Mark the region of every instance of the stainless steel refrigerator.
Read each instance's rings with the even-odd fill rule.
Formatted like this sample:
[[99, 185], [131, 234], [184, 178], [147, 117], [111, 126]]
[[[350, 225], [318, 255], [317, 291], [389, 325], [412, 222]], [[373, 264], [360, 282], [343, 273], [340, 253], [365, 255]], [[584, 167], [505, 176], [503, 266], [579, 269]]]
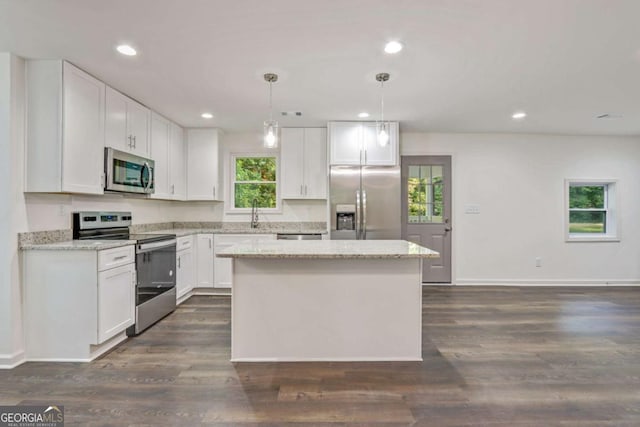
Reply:
[[332, 166], [330, 170], [330, 199], [331, 239], [360, 240], [401, 239], [401, 231], [400, 166]]

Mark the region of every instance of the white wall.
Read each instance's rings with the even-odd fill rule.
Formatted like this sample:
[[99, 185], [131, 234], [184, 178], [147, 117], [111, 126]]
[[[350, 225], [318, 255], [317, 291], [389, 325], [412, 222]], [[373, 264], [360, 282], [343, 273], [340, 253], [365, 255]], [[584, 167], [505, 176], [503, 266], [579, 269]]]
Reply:
[[[225, 198], [228, 199], [227, 195], [230, 194], [230, 155], [236, 153], [266, 153], [273, 154], [275, 151], [279, 156], [279, 151], [264, 148], [262, 144], [262, 133], [239, 133], [237, 134], [226, 134], [222, 136], [221, 151], [221, 157], [223, 165], [223, 178], [225, 190]], [[266, 222], [271, 221], [327, 221], [326, 200], [286, 200], [282, 202], [281, 213], [265, 213], [261, 210], [259, 213], [260, 221]], [[217, 207], [222, 214], [223, 221], [250, 221], [249, 214], [232, 214], [225, 211], [226, 207], [221, 204]]]
[[[576, 283], [640, 282], [640, 199], [637, 192], [640, 181], [640, 137], [563, 136], [488, 134], [434, 134], [402, 133], [401, 155], [448, 154], [453, 155], [453, 241], [454, 275], [456, 283]], [[564, 242], [564, 180], [568, 178], [587, 178], [618, 179], [621, 242]], [[464, 214], [466, 204], [480, 205], [480, 215]], [[542, 257], [542, 267], [535, 267], [535, 257]]]
[[22, 332], [21, 294], [19, 253], [17, 247], [17, 233], [25, 229], [25, 205], [23, 199], [23, 157], [22, 142], [24, 138], [24, 103], [25, 97], [24, 60], [7, 53], [0, 53], [0, 366], [10, 366], [21, 359], [24, 348]]
[[[96, 196], [86, 195], [48, 194], [29, 193], [25, 195], [26, 205], [26, 214], [29, 231], [37, 231], [57, 229], [71, 229], [71, 212], [87, 210], [120, 211], [131, 211], [134, 224], [178, 221], [190, 216], [190, 207], [179, 202], [143, 199], [131, 195], [109, 194]], [[202, 212], [208, 212], [210, 218], [215, 218], [214, 203], [208, 203], [203, 206]], [[219, 214], [217, 219], [206, 219], [210, 221], [219, 220]]]

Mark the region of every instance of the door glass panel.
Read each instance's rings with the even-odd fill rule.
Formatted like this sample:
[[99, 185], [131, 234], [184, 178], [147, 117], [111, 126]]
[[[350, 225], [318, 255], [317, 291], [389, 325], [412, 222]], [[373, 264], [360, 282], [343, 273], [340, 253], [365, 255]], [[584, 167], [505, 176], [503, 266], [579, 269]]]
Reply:
[[442, 166], [436, 165], [423, 165], [419, 166], [409, 166], [407, 183], [408, 205], [408, 223], [442, 223], [443, 211], [443, 194], [444, 190], [443, 177], [443, 170]]
[[431, 168], [432, 173], [431, 174], [431, 183], [434, 184], [442, 183], [443, 179], [443, 170], [442, 166], [435, 166], [437, 165], [431, 166]]

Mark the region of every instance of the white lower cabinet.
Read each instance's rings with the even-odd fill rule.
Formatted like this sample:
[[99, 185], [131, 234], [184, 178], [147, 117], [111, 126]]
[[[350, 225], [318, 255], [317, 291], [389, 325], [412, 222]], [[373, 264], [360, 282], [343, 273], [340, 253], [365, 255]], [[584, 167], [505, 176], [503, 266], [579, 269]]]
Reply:
[[198, 234], [196, 237], [196, 287], [201, 288], [209, 288], [214, 286], [214, 252], [213, 248], [214, 242], [214, 234]]
[[91, 361], [126, 338], [125, 329], [135, 323], [135, 250], [133, 245], [123, 247], [104, 250], [35, 250], [23, 252], [24, 278], [24, 315], [26, 360], [71, 361]]
[[214, 236], [214, 287], [219, 288], [231, 288], [233, 275], [233, 262], [232, 258], [221, 258], [215, 257], [215, 253], [234, 245], [245, 242], [264, 240], [276, 240], [276, 234], [220, 234]]
[[185, 236], [177, 239], [176, 267], [177, 265], [176, 280], [177, 302], [180, 303], [185, 300], [193, 289], [195, 284], [195, 270], [194, 259], [193, 236]]
[[135, 264], [128, 264], [123, 266], [103, 271], [98, 273], [98, 343], [102, 343], [116, 334], [124, 330], [135, 322]]

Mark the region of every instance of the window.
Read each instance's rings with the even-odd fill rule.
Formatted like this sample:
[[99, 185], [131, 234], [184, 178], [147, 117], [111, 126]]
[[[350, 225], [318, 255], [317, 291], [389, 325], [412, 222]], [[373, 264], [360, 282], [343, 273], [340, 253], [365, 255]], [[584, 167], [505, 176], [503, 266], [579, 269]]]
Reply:
[[408, 223], [443, 223], [443, 192], [444, 188], [443, 177], [443, 167], [440, 165], [410, 165], [408, 171], [409, 176], [407, 181], [408, 209]]
[[576, 180], [566, 180], [566, 203], [567, 207], [566, 226], [567, 241], [587, 241], [618, 240], [617, 229], [618, 223], [616, 205], [616, 181]]
[[233, 204], [232, 209], [251, 209], [254, 199], [257, 203], [257, 207], [263, 209], [278, 209], [277, 196], [277, 158], [273, 156], [245, 155], [234, 155], [231, 157], [233, 164], [232, 196]]

